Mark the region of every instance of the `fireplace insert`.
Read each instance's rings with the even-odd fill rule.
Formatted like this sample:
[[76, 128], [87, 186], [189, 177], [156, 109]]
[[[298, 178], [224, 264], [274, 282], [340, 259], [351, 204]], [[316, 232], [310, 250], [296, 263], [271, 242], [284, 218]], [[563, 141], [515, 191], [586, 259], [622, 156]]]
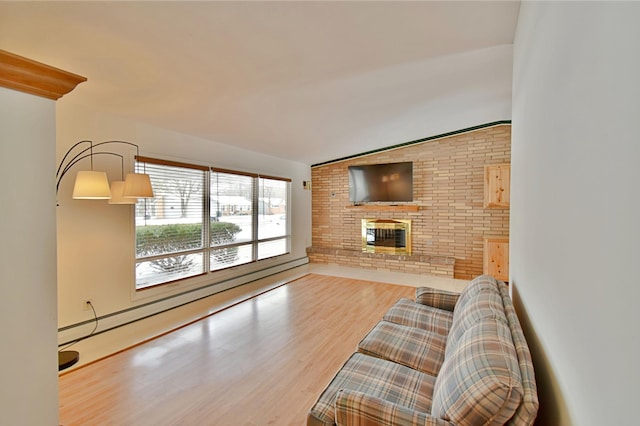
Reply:
[[362, 219], [362, 252], [397, 254], [411, 254], [411, 220], [375, 219]]

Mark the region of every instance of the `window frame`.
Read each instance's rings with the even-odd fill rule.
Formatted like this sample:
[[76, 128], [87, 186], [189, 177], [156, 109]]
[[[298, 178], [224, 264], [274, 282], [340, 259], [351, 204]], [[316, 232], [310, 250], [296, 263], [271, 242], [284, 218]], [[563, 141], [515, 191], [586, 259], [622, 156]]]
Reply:
[[[141, 156], [135, 156], [135, 168], [142, 171], [147, 164], [200, 170], [204, 172], [203, 204], [202, 209], [202, 247], [183, 250], [169, 253], [139, 256], [136, 248], [134, 252], [134, 260], [135, 270], [142, 263], [154, 260], [185, 255], [202, 253], [203, 259], [203, 272], [179, 278], [139, 286], [138, 274], [134, 274], [134, 290], [138, 292], [166, 285], [216, 273], [233, 268], [264, 261], [289, 254], [291, 247], [291, 178], [268, 175], [193, 164]], [[213, 173], [223, 173], [233, 175], [251, 177], [251, 218], [252, 228], [250, 240], [232, 241], [226, 244], [212, 246], [211, 229], [212, 215], [211, 200], [213, 199], [212, 184]], [[284, 201], [285, 229], [282, 235], [259, 239], [260, 229], [260, 191], [261, 179], [266, 179], [287, 182], [284, 191]], [[233, 248], [243, 246], [251, 246], [251, 260], [213, 269], [212, 255], [214, 251]], [[283, 251], [263, 258], [259, 258], [259, 248], [261, 244], [281, 240], [285, 243]], [[134, 243], [137, 248], [138, 242], [138, 203], [146, 203], [147, 199], [140, 199], [136, 205], [133, 217]], [[217, 218], [218, 212], [215, 212]]]

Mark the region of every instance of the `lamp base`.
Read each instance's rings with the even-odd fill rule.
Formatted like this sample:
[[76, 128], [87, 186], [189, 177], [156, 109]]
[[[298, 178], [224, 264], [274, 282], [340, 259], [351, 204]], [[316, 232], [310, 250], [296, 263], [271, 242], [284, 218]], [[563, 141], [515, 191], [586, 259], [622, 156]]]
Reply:
[[79, 352], [75, 351], [60, 351], [58, 353], [59, 367], [59, 371], [63, 370], [70, 367], [75, 364], [79, 361]]

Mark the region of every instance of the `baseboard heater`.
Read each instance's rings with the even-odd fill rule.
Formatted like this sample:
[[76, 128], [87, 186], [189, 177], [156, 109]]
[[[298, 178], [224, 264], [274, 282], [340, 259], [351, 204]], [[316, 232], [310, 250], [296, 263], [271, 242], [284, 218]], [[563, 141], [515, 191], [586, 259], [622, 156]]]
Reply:
[[[210, 296], [286, 271], [310, 263], [307, 256], [288, 262], [223, 280], [211, 283], [201, 287], [125, 309], [104, 315], [98, 317], [98, 327], [92, 335], [100, 334], [150, 317], [185, 305]], [[92, 319], [59, 328], [58, 333], [59, 346], [63, 346], [88, 334], [94, 326], [96, 320]]]

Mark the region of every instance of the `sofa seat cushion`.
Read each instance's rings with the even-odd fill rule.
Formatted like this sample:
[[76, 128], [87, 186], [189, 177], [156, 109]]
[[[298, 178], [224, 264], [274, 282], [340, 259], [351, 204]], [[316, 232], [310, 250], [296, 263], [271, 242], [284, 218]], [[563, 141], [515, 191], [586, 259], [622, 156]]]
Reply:
[[365, 393], [374, 397], [414, 410], [428, 413], [431, 408], [431, 399], [436, 378], [432, 376], [389, 361], [355, 352], [347, 361], [325, 389], [309, 412], [308, 425], [335, 425], [335, 415], [334, 406], [337, 393], [341, 389]]
[[437, 418], [432, 417], [427, 413], [417, 411], [359, 392], [344, 390], [340, 390], [337, 394], [335, 407], [336, 417], [336, 422], [338, 426], [375, 426], [387, 425], [408, 426], [414, 425], [425, 426], [455, 426], [451, 423]]
[[446, 336], [432, 332], [389, 322], [383, 320], [378, 323], [365, 337], [358, 345], [358, 351], [365, 354], [389, 360], [434, 376], [438, 374], [444, 359], [446, 340]]
[[414, 327], [444, 335], [448, 334], [452, 324], [453, 316], [452, 312], [416, 303], [410, 299], [402, 298], [395, 303], [382, 318], [386, 321], [407, 326]]
[[416, 290], [416, 302], [425, 305], [446, 310], [453, 311], [460, 295], [461, 294], [448, 291], [426, 287], [418, 287]]
[[468, 328], [460, 339], [454, 352], [446, 357], [437, 379], [433, 397], [432, 416], [438, 417], [460, 426], [479, 425], [502, 425], [512, 417], [522, 400], [523, 391], [517, 356], [508, 324], [494, 319], [485, 319]]

